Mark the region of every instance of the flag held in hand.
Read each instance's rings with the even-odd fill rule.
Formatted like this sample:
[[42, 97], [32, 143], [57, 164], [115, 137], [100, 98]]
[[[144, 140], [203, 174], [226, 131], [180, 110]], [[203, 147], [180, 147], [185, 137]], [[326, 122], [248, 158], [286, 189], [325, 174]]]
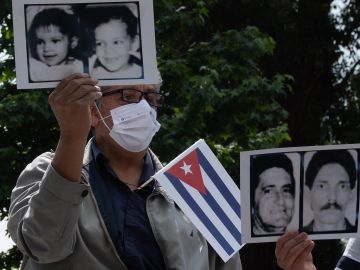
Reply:
[[240, 191], [214, 154], [202, 138], [190, 147], [157, 173], [153, 176], [164, 188], [177, 204], [193, 223], [217, 252], [224, 262], [228, 261], [241, 247], [240, 201]]

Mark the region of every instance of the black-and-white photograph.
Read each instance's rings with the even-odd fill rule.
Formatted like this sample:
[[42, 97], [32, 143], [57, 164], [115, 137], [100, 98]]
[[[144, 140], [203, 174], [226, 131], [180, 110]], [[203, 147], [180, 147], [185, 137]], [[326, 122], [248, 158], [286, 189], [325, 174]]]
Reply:
[[141, 78], [143, 75], [143, 69], [141, 51], [139, 24], [138, 3], [133, 3], [129, 4], [121, 4], [114, 5], [110, 4], [98, 6], [99, 5], [87, 5], [87, 18], [86, 23], [89, 27], [93, 44], [92, 51], [93, 55], [90, 58], [89, 65], [90, 75], [99, 79], [106, 79], [115, 77], [120, 78]]
[[[295, 196], [296, 184], [294, 173], [294, 169], [293, 160], [298, 167], [298, 159], [297, 154], [291, 154], [277, 153], [275, 154], [268, 154], [251, 156], [250, 163], [250, 191], [251, 209], [252, 217], [251, 222], [252, 236], [276, 235], [280, 235], [284, 233], [295, 217]], [[297, 183], [299, 180], [299, 175], [296, 175]]]
[[86, 73], [99, 80], [99, 85], [110, 85], [115, 83], [130, 84], [157, 82], [155, 40], [152, 1], [108, 1], [104, 2], [94, 1], [81, 2], [72, 0], [62, 4], [55, 3], [54, 0], [41, 0], [34, 3], [30, 0], [13, 1], [17, 85], [19, 89], [34, 88], [46, 88], [56, 86], [58, 82], [67, 76], [75, 72]]
[[274, 242], [286, 231], [304, 231], [308, 233], [310, 239], [339, 239], [359, 236], [359, 189], [358, 180], [359, 170], [358, 166], [360, 145], [332, 145], [328, 146], [299, 147], [271, 149], [240, 152], [240, 174], [242, 239], [245, 243]]
[[357, 189], [358, 185], [357, 170], [358, 172], [357, 164], [358, 156], [356, 150], [322, 150], [324, 151], [308, 152], [304, 154], [304, 163], [305, 167], [303, 191], [303, 213], [301, 230], [311, 233], [348, 232], [356, 232], [357, 228], [357, 216], [358, 194]]

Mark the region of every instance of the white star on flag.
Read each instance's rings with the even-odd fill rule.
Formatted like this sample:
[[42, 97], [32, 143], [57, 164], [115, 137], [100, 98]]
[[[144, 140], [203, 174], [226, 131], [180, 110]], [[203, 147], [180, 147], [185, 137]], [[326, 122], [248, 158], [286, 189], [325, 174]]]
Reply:
[[181, 168], [184, 172], [186, 176], [189, 172], [190, 173], [192, 174], [191, 167], [193, 165], [190, 165], [192, 164], [188, 165], [184, 162], [183, 161], [183, 166], [179, 168]]

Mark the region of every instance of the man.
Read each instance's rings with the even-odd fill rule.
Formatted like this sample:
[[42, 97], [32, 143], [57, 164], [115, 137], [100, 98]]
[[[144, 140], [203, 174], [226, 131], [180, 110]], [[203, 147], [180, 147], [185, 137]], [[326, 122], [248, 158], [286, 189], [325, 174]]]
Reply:
[[251, 192], [252, 214], [253, 218], [252, 223], [252, 233], [256, 235], [277, 234], [285, 231], [293, 216], [294, 208], [294, 198], [295, 182], [293, 174], [293, 166], [291, 160], [284, 154], [273, 154], [269, 155], [261, 155], [251, 158], [250, 171], [251, 184], [250, 182]]
[[338, 231], [342, 231], [351, 232], [357, 229], [348, 220], [345, 216], [345, 212], [348, 205], [353, 201], [356, 196], [356, 189], [354, 189], [356, 181], [356, 169], [354, 160], [349, 151], [345, 150], [327, 150], [325, 151], [319, 151], [314, 154], [309, 163], [306, 170], [305, 183], [305, 197], [306, 201], [310, 202], [310, 206], [313, 211], [314, 219], [308, 225], [304, 227], [304, 231], [309, 232]]
[[[159, 127], [154, 109], [161, 104], [155, 85], [116, 86], [104, 87], [102, 93], [96, 85], [97, 81], [83, 74], [75, 74], [60, 82], [48, 99], [60, 128], [60, 138], [55, 153], [44, 153], [27, 166], [20, 176], [11, 196], [8, 229], [12, 238], [24, 255], [22, 269], [31, 270], [77, 269], [98, 270], [130, 269], [134, 270], [151, 269], [235, 269], [241, 269], [239, 254], [234, 255], [225, 265], [193, 225], [183, 214], [160, 186], [154, 182], [144, 188], [138, 187], [162, 167], [159, 160], [147, 147]], [[88, 133], [92, 126], [94, 137], [86, 144]]]

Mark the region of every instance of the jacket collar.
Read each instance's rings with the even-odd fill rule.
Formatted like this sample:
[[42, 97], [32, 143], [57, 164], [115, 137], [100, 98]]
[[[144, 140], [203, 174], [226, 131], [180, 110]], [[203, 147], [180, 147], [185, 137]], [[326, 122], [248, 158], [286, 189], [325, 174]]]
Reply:
[[[83, 163], [83, 167], [85, 167], [91, 162], [93, 158], [91, 149], [91, 145], [94, 141], [94, 137], [92, 137], [88, 142], [85, 148], [84, 152]], [[173, 203], [174, 203], [173, 199], [171, 199], [167, 193], [161, 185], [154, 179], [152, 180], [156, 182], [154, 186], [156, 191], [162, 195], [168, 202]], [[155, 172], [157, 172], [163, 168], [163, 166], [158, 158], [149, 147], [148, 151], [150, 155], [153, 162], [155, 168]], [[88, 174], [86, 170], [83, 170], [84, 177], [86, 182], [88, 182]]]
[[92, 160], [93, 158], [92, 156], [91, 145], [94, 139], [94, 137], [92, 137], [88, 142], [86, 146], [84, 151], [83, 162], [83, 166], [85, 166], [89, 164]]

